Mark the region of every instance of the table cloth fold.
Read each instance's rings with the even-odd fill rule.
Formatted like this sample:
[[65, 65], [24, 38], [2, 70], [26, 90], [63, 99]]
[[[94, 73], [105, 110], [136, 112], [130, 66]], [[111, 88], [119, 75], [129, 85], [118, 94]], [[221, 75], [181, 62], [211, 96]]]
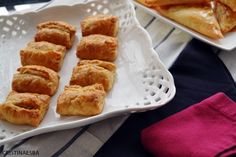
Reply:
[[146, 128], [142, 132], [141, 137], [142, 143], [145, 149], [150, 152], [155, 156], [168, 157], [227, 157], [231, 155], [236, 155], [236, 149], [231, 149], [236, 147], [235, 141], [236, 139], [236, 103], [223, 93], [218, 93], [204, 100], [199, 103], [195, 104], [190, 107]]

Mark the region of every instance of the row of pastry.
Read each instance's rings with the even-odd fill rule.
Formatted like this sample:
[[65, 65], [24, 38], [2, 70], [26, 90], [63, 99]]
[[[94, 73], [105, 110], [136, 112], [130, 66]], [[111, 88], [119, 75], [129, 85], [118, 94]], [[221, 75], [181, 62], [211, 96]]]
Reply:
[[[61, 69], [66, 51], [66, 50], [71, 48], [75, 37], [76, 29], [74, 26], [60, 21], [49, 21], [47, 22], [41, 23], [37, 26], [38, 30], [35, 36], [35, 41], [29, 43], [26, 48], [22, 49], [20, 52], [22, 67], [17, 69], [18, 72], [13, 76], [12, 85], [12, 91], [7, 97], [5, 102], [0, 105], [0, 118], [14, 124], [26, 124], [34, 126], [38, 126], [42, 120], [49, 106], [51, 96], [55, 94], [58, 88], [60, 78], [57, 72]], [[61, 115], [94, 115], [101, 112], [104, 102], [105, 92], [110, 90], [114, 81], [115, 65], [106, 61], [94, 60], [83, 60], [74, 68], [70, 83], [70, 86], [66, 86], [64, 91], [58, 98], [57, 112]], [[81, 23], [82, 34], [97, 34], [82, 37], [77, 49], [77, 56], [83, 59], [115, 60], [117, 52], [117, 42], [115, 38], [107, 36], [105, 36], [112, 32], [115, 37], [117, 30], [118, 21], [117, 17], [106, 15], [98, 15], [85, 18]], [[104, 35], [99, 35], [100, 30], [100, 34], [106, 34]]]
[[60, 78], [57, 72], [61, 69], [66, 51], [66, 50], [71, 48], [75, 37], [76, 29], [75, 27], [64, 22], [60, 21], [50, 21], [38, 24], [37, 28], [37, 32], [33, 41], [27, 44], [26, 48], [23, 48], [20, 52], [20, 56], [22, 67], [18, 68], [12, 79], [12, 91], [8, 95], [5, 102], [0, 105], [0, 118], [14, 124], [27, 124], [33, 126], [38, 126], [44, 117], [49, 107], [51, 96], [55, 94], [58, 88]]
[[90, 16], [84, 19], [81, 23], [82, 37], [77, 47], [76, 55], [80, 60], [76, 66], [73, 70], [72, 76], [70, 82], [70, 86], [66, 86], [64, 92], [58, 97], [57, 107], [56, 111], [61, 115], [66, 116], [90, 116], [100, 114], [102, 111], [104, 106], [106, 94], [110, 91], [113, 86], [115, 78], [116, 68], [115, 64], [111, 63], [117, 58], [117, 50], [118, 42], [116, 37], [118, 30], [118, 19], [116, 16], [108, 15], [97, 15], [93, 16]]

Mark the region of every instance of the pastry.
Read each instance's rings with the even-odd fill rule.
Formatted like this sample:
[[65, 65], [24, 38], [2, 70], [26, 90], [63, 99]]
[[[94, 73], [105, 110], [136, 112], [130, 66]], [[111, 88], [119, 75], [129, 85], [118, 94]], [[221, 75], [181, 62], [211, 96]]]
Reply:
[[8, 96], [6, 100], [3, 104], [0, 105], [0, 119], [5, 120], [11, 123], [16, 124], [27, 124], [36, 127], [39, 125], [48, 109], [50, 98], [48, 95], [39, 94], [31, 93], [19, 93], [12, 91]]
[[95, 15], [86, 17], [86, 18], [81, 21], [81, 25], [82, 35], [85, 36], [92, 34], [101, 34], [109, 36], [113, 36], [114, 37], [117, 35], [119, 23], [118, 21], [118, 17], [116, 16], [110, 15], [98, 14], [100, 15]]
[[59, 45], [55, 45], [55, 44], [43, 41], [39, 42], [31, 42], [27, 45], [28, 46], [20, 51], [21, 63], [23, 66], [28, 65], [41, 65], [51, 69], [55, 71], [59, 71], [62, 65], [66, 50], [67, 49], [63, 46]]
[[220, 2], [226, 5], [231, 8], [232, 11], [236, 12], [236, 0], [217, 0]]
[[82, 59], [95, 59], [107, 61], [113, 61], [116, 59], [117, 55], [117, 44], [118, 46], [117, 40], [116, 38], [108, 36], [95, 34], [96, 35], [91, 35], [83, 37], [81, 39], [77, 47], [77, 51], [76, 53], [77, 57], [81, 58]]
[[65, 87], [64, 92], [58, 97], [57, 104], [56, 112], [61, 115], [64, 116], [91, 116], [96, 115], [101, 113], [104, 105], [105, 96], [106, 94], [102, 85], [100, 84], [93, 84], [95, 85], [85, 86], [87, 87], [82, 87], [78, 85], [74, 85]]
[[177, 6], [161, 7], [156, 7], [156, 8], [162, 15], [167, 17], [194, 30], [211, 38], [216, 39], [223, 38], [219, 25], [212, 9], [210, 6], [203, 6], [199, 5], [195, 6], [181, 5], [175, 5]]
[[12, 89], [18, 92], [26, 92], [33, 93], [46, 94], [52, 96], [56, 91], [58, 87], [59, 82], [59, 78], [58, 74], [54, 71], [45, 67], [36, 65], [26, 65], [28, 66], [24, 66], [17, 69], [18, 73], [14, 74], [14, 75], [12, 83]]
[[187, 4], [206, 4], [210, 2], [212, 0], [143, 0], [141, 1], [145, 1], [146, 4], [152, 6], [163, 6], [172, 5]]
[[62, 45], [66, 47], [67, 49], [71, 48], [73, 42], [75, 37], [76, 29], [75, 27], [64, 22], [60, 21], [49, 21], [47, 22], [41, 23], [37, 26], [38, 32], [37, 32], [35, 37], [35, 41], [47, 41], [58, 45]]
[[234, 12], [228, 7], [219, 2], [216, 2], [215, 5], [215, 13], [219, 23], [221, 29], [223, 33], [226, 33], [232, 30], [236, 25], [236, 12]]
[[114, 63], [97, 60], [83, 60], [78, 63], [78, 65], [73, 69], [73, 73], [70, 81], [70, 85], [77, 85], [84, 86], [91, 85], [97, 83], [98, 83], [102, 84], [106, 92], [110, 91], [113, 85], [115, 77], [115, 73], [116, 67]]
[[143, 5], [149, 7], [153, 7], [158, 5], [153, 1], [155, 0], [136, 0]]

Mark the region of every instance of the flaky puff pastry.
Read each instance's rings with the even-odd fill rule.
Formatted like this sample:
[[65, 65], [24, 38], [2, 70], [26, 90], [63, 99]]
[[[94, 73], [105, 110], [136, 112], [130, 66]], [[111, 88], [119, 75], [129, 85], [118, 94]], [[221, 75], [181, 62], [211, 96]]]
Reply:
[[195, 5], [197, 6], [181, 5], [176, 5], [178, 6], [160, 7], [156, 7], [157, 11], [163, 15], [173, 20], [198, 32], [211, 38], [216, 39], [223, 38], [223, 34], [221, 32], [220, 27], [214, 14], [213, 9], [209, 6]]
[[150, 6], [165, 6], [174, 5], [185, 4], [189, 4], [193, 5], [194, 4], [206, 4], [212, 1], [210, 0], [141, 0], [145, 2], [145, 4], [149, 5]]
[[43, 66], [33, 65], [26, 65], [28, 66], [24, 66], [17, 69], [18, 73], [14, 74], [13, 80], [12, 83], [12, 89], [18, 92], [26, 92], [33, 93], [46, 94], [51, 96], [54, 95], [57, 90], [59, 82], [59, 78], [58, 74], [54, 71], [50, 69]]
[[219, 2], [216, 2], [215, 5], [215, 13], [219, 23], [221, 29], [223, 33], [226, 33], [230, 31], [234, 28], [235, 28], [236, 24], [236, 12], [233, 12], [230, 8]]
[[116, 38], [108, 36], [96, 34], [95, 35], [91, 35], [83, 37], [81, 39], [77, 47], [77, 51], [76, 53], [77, 57], [81, 58], [82, 59], [90, 59], [88, 60], [95, 59], [107, 61], [114, 61], [117, 57], [117, 51], [118, 43]]
[[82, 87], [78, 85], [76, 85], [66, 86], [63, 93], [58, 97], [57, 104], [56, 112], [61, 115], [64, 116], [91, 116], [96, 115], [101, 113], [104, 105], [105, 97], [106, 94], [102, 85], [100, 84], [95, 84], [88, 86]]
[[38, 30], [35, 36], [35, 41], [47, 41], [58, 45], [62, 45], [66, 47], [67, 49], [71, 48], [72, 45], [74, 40], [76, 31], [76, 27], [73, 26], [67, 23], [60, 21], [49, 21], [42, 23], [38, 24], [37, 28]]
[[216, 0], [226, 5], [231, 8], [232, 11], [236, 12], [236, 0]]
[[101, 14], [99, 14], [97, 15], [89, 16], [85, 18], [81, 21], [81, 25], [82, 35], [85, 36], [93, 34], [102, 34], [104, 35], [111, 36], [115, 37], [117, 34], [118, 33], [119, 21], [117, 16]]
[[39, 125], [48, 109], [50, 98], [48, 95], [39, 94], [31, 93], [19, 93], [12, 91], [8, 96], [6, 100], [3, 104], [0, 105], [0, 119], [5, 120], [11, 123], [23, 125], [24, 124], [30, 125], [36, 127]]
[[116, 67], [114, 63], [97, 60], [83, 60], [78, 63], [78, 64], [73, 70], [72, 76], [70, 81], [70, 85], [75, 85], [86, 86], [98, 83], [103, 85], [104, 88], [106, 92], [110, 91], [113, 85], [115, 78], [115, 73]]
[[66, 49], [64, 46], [58, 45], [51, 43], [43, 41], [39, 42], [31, 42], [27, 45], [28, 46], [20, 51], [21, 63], [23, 66], [28, 65], [41, 65], [51, 69], [55, 71], [59, 71], [61, 68], [64, 58], [66, 50]]

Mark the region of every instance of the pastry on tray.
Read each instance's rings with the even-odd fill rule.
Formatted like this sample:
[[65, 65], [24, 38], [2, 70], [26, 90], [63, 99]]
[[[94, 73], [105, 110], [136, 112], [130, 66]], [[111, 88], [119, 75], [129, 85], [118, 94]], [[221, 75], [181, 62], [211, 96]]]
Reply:
[[0, 119], [5, 120], [11, 123], [16, 124], [25, 124], [30, 125], [36, 127], [39, 125], [48, 109], [50, 98], [48, 95], [39, 94], [31, 93], [19, 93], [12, 91], [8, 96], [3, 104], [0, 104]]
[[77, 47], [77, 50], [76, 55], [81, 59], [95, 59], [107, 61], [113, 61], [116, 59], [117, 55], [117, 47], [118, 43], [116, 38], [108, 36], [96, 34], [95, 35], [91, 35], [83, 37], [81, 39]]
[[137, 0], [139, 1], [143, 1], [143, 3], [149, 6], [165, 6], [172, 5], [187, 4], [205, 4], [210, 2], [212, 0]]
[[75, 85], [86, 86], [98, 83], [102, 84], [106, 92], [110, 91], [113, 85], [115, 78], [115, 73], [116, 67], [114, 63], [97, 60], [83, 60], [78, 63], [78, 64], [73, 70], [72, 76], [70, 81], [70, 85]]
[[223, 33], [226, 33], [230, 31], [234, 28], [236, 27], [236, 12], [233, 12], [230, 8], [223, 4], [219, 2], [216, 2], [215, 5], [215, 13], [219, 23], [221, 29]]
[[222, 35], [221, 30], [213, 11], [213, 10], [209, 4], [209, 6], [195, 5], [173, 5], [175, 6], [161, 7], [156, 7], [157, 11], [164, 16], [169, 18], [185, 26], [211, 38], [216, 39], [223, 38], [223, 33]]
[[57, 90], [59, 82], [59, 78], [58, 74], [54, 71], [50, 69], [43, 66], [33, 65], [26, 65], [28, 66], [24, 66], [17, 69], [18, 73], [14, 74], [14, 75], [12, 83], [12, 88], [14, 91], [21, 92], [37, 93], [42, 94], [46, 94], [51, 96], [54, 95]]
[[41, 65], [54, 70], [55, 71], [59, 71], [61, 68], [63, 61], [65, 55], [66, 49], [64, 46], [58, 45], [51, 43], [43, 41], [39, 42], [31, 42], [27, 45], [28, 46], [20, 51], [21, 62], [23, 66], [28, 65]]
[[91, 116], [96, 115], [101, 113], [104, 105], [105, 97], [106, 94], [102, 85], [100, 84], [96, 84], [88, 86], [82, 87], [78, 85], [76, 85], [66, 86], [63, 93], [62, 92], [58, 98], [56, 112], [61, 115], [64, 116]]
[[81, 25], [82, 35], [85, 36], [92, 34], [101, 34], [109, 36], [113, 36], [114, 38], [117, 34], [119, 25], [118, 17], [116, 16], [110, 15], [101, 14], [97, 15], [89, 16], [85, 18], [81, 21]]
[[72, 45], [75, 37], [76, 29], [75, 27], [71, 25], [61, 21], [49, 21], [42, 23], [38, 24], [37, 28], [38, 30], [35, 36], [35, 41], [46, 41], [59, 45], [65, 46], [67, 49], [71, 48]]
[[226, 5], [231, 8], [232, 11], [236, 12], [236, 0], [216, 0]]

